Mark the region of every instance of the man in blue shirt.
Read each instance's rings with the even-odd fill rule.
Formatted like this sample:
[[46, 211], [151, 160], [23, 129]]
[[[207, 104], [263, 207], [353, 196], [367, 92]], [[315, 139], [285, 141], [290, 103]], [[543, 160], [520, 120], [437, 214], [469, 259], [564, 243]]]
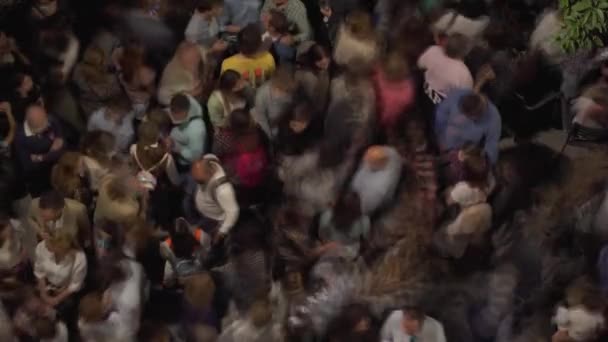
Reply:
[[499, 147], [498, 145], [501, 133], [501, 118], [497, 109], [486, 97], [471, 90], [457, 90], [450, 93], [444, 101], [438, 105], [435, 115], [434, 129], [441, 152], [446, 152], [459, 149], [468, 143], [472, 143], [476, 144], [485, 139], [484, 149], [488, 157], [492, 164], [496, 163], [498, 159]]

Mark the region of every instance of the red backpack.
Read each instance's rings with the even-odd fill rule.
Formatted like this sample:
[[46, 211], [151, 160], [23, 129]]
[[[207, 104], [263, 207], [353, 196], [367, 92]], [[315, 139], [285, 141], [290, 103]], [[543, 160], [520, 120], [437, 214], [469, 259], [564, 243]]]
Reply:
[[268, 156], [263, 146], [258, 146], [257, 148], [250, 151], [243, 151], [240, 147], [238, 152], [234, 158], [234, 168], [240, 184], [246, 187], [255, 187], [261, 184], [265, 177], [268, 161]]

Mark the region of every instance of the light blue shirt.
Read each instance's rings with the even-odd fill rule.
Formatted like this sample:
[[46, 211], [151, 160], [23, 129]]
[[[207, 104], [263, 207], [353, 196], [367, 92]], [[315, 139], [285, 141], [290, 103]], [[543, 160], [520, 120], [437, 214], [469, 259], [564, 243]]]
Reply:
[[224, 10], [220, 21], [223, 26], [230, 25], [239, 25], [241, 28], [252, 23], [258, 23], [260, 19], [261, 0], [224, 0]]
[[119, 123], [113, 121], [106, 117], [106, 112], [107, 108], [103, 107], [94, 112], [90, 117], [88, 122], [87, 129], [89, 131], [100, 130], [112, 134], [115, 139], [115, 148], [119, 151], [127, 151], [134, 139], [134, 134], [133, 121], [136, 114], [132, 111], [127, 113]]
[[195, 12], [189, 22], [185, 32], [185, 36], [188, 41], [202, 45], [209, 49], [217, 39], [220, 32], [220, 28], [217, 18], [212, 18], [209, 20], [205, 19], [201, 14]]

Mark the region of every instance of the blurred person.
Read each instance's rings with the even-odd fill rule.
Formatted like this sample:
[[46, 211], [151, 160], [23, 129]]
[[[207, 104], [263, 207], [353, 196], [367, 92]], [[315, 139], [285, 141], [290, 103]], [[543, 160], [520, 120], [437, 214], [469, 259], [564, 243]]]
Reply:
[[460, 90], [452, 92], [436, 109], [434, 128], [441, 153], [459, 149], [467, 143], [477, 144], [483, 142], [483, 148], [493, 166], [497, 162], [499, 151], [499, 142], [501, 134], [501, 117], [493, 103], [483, 95], [469, 90]]
[[81, 339], [85, 342], [107, 342], [118, 341], [118, 336], [116, 336], [117, 328], [121, 323], [117, 314], [113, 312], [109, 298], [96, 292], [85, 295], [80, 301], [79, 306], [79, 313], [78, 326]]
[[51, 320], [55, 320], [57, 315], [57, 311], [45, 303], [39, 295], [35, 293], [34, 289], [26, 288], [26, 294], [22, 303], [17, 308], [13, 318], [13, 326], [16, 335], [22, 338], [35, 338], [36, 332], [34, 325], [34, 321], [40, 318], [46, 318]]
[[315, 109], [316, 107], [312, 100], [296, 96], [298, 102], [288, 107], [279, 122], [276, 147], [278, 152], [283, 155], [298, 155], [306, 151], [319, 141], [322, 136], [323, 123], [319, 113]]
[[582, 92], [578, 98], [574, 100], [574, 104], [572, 107], [574, 114], [573, 122], [588, 128], [604, 129], [608, 127], [608, 98], [606, 95], [608, 92], [608, 85], [600, 83], [598, 83], [589, 87]]
[[252, 112], [252, 116], [255, 121], [264, 131], [272, 141], [277, 135], [278, 123], [287, 107], [293, 100], [297, 86], [291, 71], [281, 67], [274, 76], [257, 91], [255, 102], [255, 106]]
[[43, 100], [41, 96], [41, 89], [39, 84], [33, 77], [32, 73], [28, 72], [19, 72], [14, 75], [13, 82], [13, 94], [11, 102], [12, 113], [15, 119], [16, 123], [21, 124], [25, 121], [26, 111], [29, 106], [34, 103], [43, 104]]
[[138, 128], [138, 141], [130, 147], [130, 155], [139, 172], [138, 177], [141, 183], [143, 177], [146, 180], [144, 186], [147, 186], [150, 192], [149, 199], [149, 211], [148, 215], [159, 227], [168, 227], [172, 218], [176, 216], [178, 209], [175, 204], [179, 202], [179, 194], [176, 193], [176, 188], [181, 182], [173, 157], [162, 145], [158, 125], [153, 122], [149, 121], [147, 122], [142, 122]]
[[295, 62], [296, 51], [295, 47], [283, 43], [281, 40], [282, 36], [289, 34], [289, 28], [287, 18], [283, 13], [276, 10], [271, 10], [269, 13], [269, 18], [266, 24], [265, 30], [266, 30], [262, 36], [263, 43], [272, 54], [277, 65], [291, 65]]
[[146, 50], [140, 43], [132, 42], [125, 47], [117, 49], [113, 53], [114, 65], [119, 74], [119, 80], [123, 87], [131, 103], [132, 109], [135, 113], [136, 118], [141, 119], [150, 105], [151, 99], [156, 90], [156, 71], [146, 62]]
[[195, 98], [189, 95], [181, 93], [176, 95], [171, 99], [169, 116], [174, 126], [168, 138], [164, 141], [166, 148], [174, 153], [176, 157], [176, 161], [179, 169], [186, 168], [201, 157], [206, 150], [206, 139], [207, 133], [203, 117], [203, 112], [201, 106]]
[[401, 310], [393, 311], [386, 320], [383, 325], [381, 332], [381, 341], [416, 341], [443, 342], [447, 341], [442, 324], [432, 318], [427, 316], [420, 309], [407, 307]]
[[26, 235], [24, 228], [21, 222], [16, 220], [10, 219], [6, 216], [0, 213], [0, 291], [2, 298], [7, 293], [11, 293], [20, 287], [26, 279], [29, 262], [29, 258], [27, 246]]
[[47, 318], [37, 318], [33, 323], [36, 337], [39, 338], [39, 342], [69, 342], [68, 331], [66, 324], [59, 320], [51, 320]]
[[39, 198], [35, 198], [31, 204], [28, 218], [28, 222], [30, 226], [41, 239], [46, 239], [55, 235], [60, 234], [66, 235], [86, 246], [90, 246], [91, 227], [87, 213], [87, 208], [82, 204], [74, 200], [65, 198], [58, 191], [51, 191], [42, 194]]
[[355, 259], [360, 254], [360, 243], [366, 240], [370, 234], [371, 223], [369, 217], [362, 213], [361, 202], [357, 193], [352, 192], [348, 192], [340, 197], [335, 205], [330, 209], [321, 214], [319, 222], [319, 236], [320, 240], [323, 244], [332, 243], [337, 245], [338, 252], [332, 248], [332, 253], [336, 253], [349, 259]]
[[100, 108], [107, 106], [111, 100], [122, 94], [122, 90], [118, 81], [117, 75], [108, 71], [108, 62], [103, 50], [95, 45], [90, 45], [84, 52], [83, 59], [76, 65], [72, 78], [79, 92], [79, 103], [84, 112], [87, 117]]
[[214, 53], [221, 53], [228, 47], [226, 42], [218, 38], [221, 29], [219, 21], [224, 5], [224, 0], [202, 0], [197, 2], [194, 12], [186, 28], [185, 37], [187, 41], [201, 45]]
[[334, 54], [334, 61], [339, 65], [345, 67], [361, 67], [365, 68], [374, 66], [379, 56], [380, 48], [380, 43], [372, 25], [372, 20], [369, 14], [361, 11], [354, 11], [347, 16], [345, 21], [339, 29]]
[[147, 191], [139, 182], [135, 176], [123, 171], [119, 171], [105, 177], [100, 186], [93, 219], [95, 223], [101, 220], [107, 220], [122, 224], [127, 224], [132, 223], [139, 217], [145, 213], [144, 205], [146, 200], [144, 197]]
[[83, 137], [81, 143], [80, 150], [82, 154], [82, 161], [92, 192], [96, 193], [99, 189], [101, 182], [110, 172], [112, 161], [116, 153], [115, 144], [115, 139], [113, 134], [103, 131], [92, 131], [86, 133]]
[[213, 279], [209, 273], [206, 272], [194, 275], [185, 280], [184, 295], [182, 306], [182, 313], [181, 324], [186, 334], [187, 340], [200, 341], [197, 337], [197, 332], [201, 327], [205, 327], [217, 333], [219, 331], [220, 319], [214, 309], [213, 302], [216, 290], [216, 285]]
[[329, 68], [331, 63], [331, 59], [329, 54], [323, 46], [310, 41], [302, 43], [298, 48], [297, 55], [297, 67], [295, 73], [295, 78], [298, 85], [304, 92], [310, 100], [314, 100], [316, 111], [323, 112], [328, 105], [330, 84]]
[[393, 142], [397, 134], [397, 128], [409, 109], [411, 109], [414, 105], [416, 93], [415, 89], [415, 85], [410, 73], [405, 56], [394, 52], [388, 54], [383, 60], [380, 66], [376, 68], [374, 76], [374, 83], [376, 91], [377, 111], [379, 127], [387, 137], [389, 142]]
[[28, 188], [33, 197], [37, 197], [43, 192], [50, 189], [49, 178], [51, 168], [64, 151], [65, 143], [60, 126], [52, 117], [49, 117], [45, 109], [37, 103], [29, 106], [26, 112], [26, 120], [19, 128], [16, 133], [15, 140], [15, 148], [21, 166], [24, 172], [26, 184], [28, 184]]
[[366, 342], [379, 341], [378, 330], [373, 314], [367, 306], [359, 303], [353, 303], [345, 306], [333, 320], [329, 323], [327, 335], [328, 341], [332, 342], [347, 341], [355, 341]]
[[268, 15], [270, 10], [278, 10], [284, 13], [289, 23], [292, 34], [283, 37], [282, 42], [287, 45], [291, 45], [296, 46], [301, 43], [312, 38], [312, 32], [305, 5], [299, 0], [266, 0], [262, 8], [262, 21], [265, 21], [269, 19]]
[[359, 195], [361, 202], [361, 210], [363, 214], [370, 215], [385, 207], [390, 204], [394, 197], [401, 176], [402, 166], [402, 160], [395, 148], [387, 146], [373, 146], [368, 148], [360, 165], [353, 178], [351, 185], [351, 189]]
[[209, 70], [208, 60], [207, 56], [199, 46], [193, 43], [185, 42], [179, 45], [173, 57], [166, 66], [163, 72], [158, 88], [157, 98], [159, 103], [164, 106], [169, 106], [172, 98], [178, 94], [187, 94], [195, 98], [204, 98], [205, 92], [208, 91], [209, 81], [208, 68]]
[[218, 339], [218, 342], [235, 342], [239, 341], [246, 342], [259, 342], [268, 341], [279, 342], [284, 341], [282, 326], [273, 315], [273, 309], [269, 300], [265, 299], [258, 299], [251, 307], [245, 316], [240, 318], [233, 322], [227, 327], [222, 332]]
[[51, 183], [54, 189], [60, 193], [65, 198], [72, 199], [81, 203], [88, 208], [92, 205], [93, 195], [89, 185], [89, 181], [83, 159], [81, 154], [76, 152], [66, 152], [59, 160], [57, 164], [53, 167], [51, 175]]
[[233, 70], [227, 70], [222, 73], [219, 80], [217, 89], [212, 92], [207, 102], [207, 109], [209, 114], [209, 118], [216, 132], [221, 128], [227, 126], [230, 113], [236, 110], [245, 108], [247, 104], [247, 99], [245, 95], [246, 80], [242, 78], [241, 74]]
[[228, 126], [224, 127], [216, 134], [213, 152], [221, 160], [225, 171], [235, 187], [239, 203], [256, 203], [261, 194], [263, 187], [268, 182], [270, 157], [268, 153], [266, 137], [261, 129], [253, 120], [248, 112], [243, 110], [236, 110], [230, 114]]
[[34, 260], [34, 271], [37, 281], [37, 287], [43, 301], [51, 307], [62, 307], [71, 306], [70, 302], [74, 300], [74, 295], [82, 288], [87, 272], [87, 261], [84, 252], [75, 245], [73, 239], [70, 235], [58, 234], [40, 242], [36, 248], [36, 252]]
[[135, 135], [133, 124], [136, 114], [126, 99], [118, 99], [113, 101], [106, 106], [102, 107], [90, 115], [87, 126], [87, 131], [104, 131], [113, 135], [115, 139], [115, 148], [122, 152], [127, 151], [129, 146], [133, 142]]
[[468, 41], [466, 37], [460, 34], [454, 34], [447, 37], [445, 41], [435, 42], [438, 44], [428, 48], [419, 58], [417, 63], [418, 67], [425, 71], [425, 79], [424, 90], [429, 99], [436, 105], [445, 99], [452, 90], [459, 89], [472, 89], [474, 85], [473, 78], [468, 68], [464, 63], [463, 60], [466, 55], [468, 46]]
[[203, 218], [203, 222], [201, 225], [213, 238], [215, 243], [221, 241], [232, 229], [237, 222], [239, 215], [239, 207], [236, 200], [235, 193], [233, 185], [229, 183], [225, 172], [216, 156], [212, 155], [207, 155], [193, 163], [191, 171], [193, 179], [197, 185], [192, 199], [197, 211]]
[[254, 24], [249, 24], [240, 31], [238, 35], [238, 43], [239, 53], [224, 60], [221, 67], [222, 73], [228, 70], [233, 70], [241, 74], [244, 80], [247, 80], [253, 88], [260, 88], [273, 74], [276, 68], [273, 56], [267, 51], [263, 49], [261, 28]]
[[260, 20], [260, 9], [262, 5], [262, 0], [224, 0], [224, 7], [221, 18], [221, 23], [225, 31], [235, 33], [239, 31], [244, 27], [250, 24], [257, 24]]
[[21, 51], [14, 37], [12, 37], [4, 30], [0, 29], [0, 66], [12, 68], [18, 70], [25, 70], [30, 64], [29, 60]]

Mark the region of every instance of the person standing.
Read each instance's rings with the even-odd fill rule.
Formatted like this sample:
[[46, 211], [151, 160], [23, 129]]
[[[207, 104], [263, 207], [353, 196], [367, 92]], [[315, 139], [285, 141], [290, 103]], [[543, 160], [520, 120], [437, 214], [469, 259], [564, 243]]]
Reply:
[[266, 0], [262, 9], [262, 20], [264, 21], [269, 19], [269, 11], [273, 10], [277, 10], [284, 13], [290, 24], [293, 35], [287, 35], [282, 38], [282, 42], [287, 45], [297, 45], [312, 38], [312, 33], [305, 5], [299, 0]]
[[206, 148], [206, 128], [203, 119], [201, 106], [196, 99], [189, 95], [183, 94], [178, 94], [172, 98], [170, 108], [170, 117], [172, 122], [175, 126], [171, 131], [169, 138], [165, 139], [165, 143], [166, 147], [175, 153], [178, 169], [183, 169], [189, 167], [193, 162], [201, 157]]

